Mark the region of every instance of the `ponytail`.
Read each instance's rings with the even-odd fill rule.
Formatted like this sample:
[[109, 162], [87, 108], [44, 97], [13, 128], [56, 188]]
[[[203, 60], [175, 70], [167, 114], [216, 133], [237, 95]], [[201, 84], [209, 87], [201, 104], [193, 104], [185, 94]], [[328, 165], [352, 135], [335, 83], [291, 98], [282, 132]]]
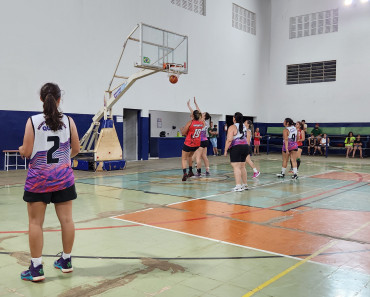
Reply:
[[238, 112], [237, 111], [234, 115], [234, 116], [236, 123], [239, 123], [239, 132], [244, 135], [244, 131], [243, 126], [244, 125], [243, 121], [243, 117], [242, 113]]
[[254, 126], [252, 121], [250, 120], [247, 121], [247, 122], [249, 126], [250, 131], [251, 129], [251, 134], [254, 135]]
[[205, 114], [205, 121], [209, 120], [209, 127], [211, 122], [211, 117], [209, 113], [207, 111]]
[[290, 118], [285, 118], [285, 122], [290, 126], [293, 126], [294, 124], [293, 120]]
[[61, 96], [61, 91], [58, 85], [51, 83], [47, 83], [41, 88], [40, 93], [41, 100], [43, 101], [43, 112], [45, 116], [45, 122], [48, 127], [53, 131], [57, 131], [61, 128], [63, 124], [61, 120], [63, 116], [61, 112], [58, 110], [57, 101]]
[[194, 110], [193, 112], [193, 116], [194, 120], [199, 120], [201, 116], [200, 112], [198, 110]]

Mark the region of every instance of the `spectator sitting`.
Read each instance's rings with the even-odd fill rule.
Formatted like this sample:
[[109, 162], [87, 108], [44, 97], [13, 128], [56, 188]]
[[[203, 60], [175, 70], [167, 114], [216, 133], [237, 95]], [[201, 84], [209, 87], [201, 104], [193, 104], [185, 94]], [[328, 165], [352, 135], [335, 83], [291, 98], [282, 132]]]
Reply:
[[360, 153], [360, 158], [363, 158], [362, 153], [362, 145], [361, 136], [359, 135], [358, 134], [353, 144], [354, 145], [353, 149], [353, 153], [352, 158], [354, 158], [356, 150], [358, 149]]
[[320, 141], [321, 137], [322, 137], [323, 131], [319, 128], [319, 124], [317, 123], [316, 122], [315, 127], [316, 128], [312, 129], [311, 133], [313, 134], [317, 141], [316, 141], [319, 145]]
[[311, 149], [315, 147], [316, 141], [315, 137], [314, 136], [312, 132], [311, 135], [308, 139], [308, 148], [307, 146], [308, 151], [308, 155], [312, 154], [311, 153]]
[[317, 147], [321, 155], [326, 154], [326, 148], [329, 146], [330, 142], [330, 138], [328, 138], [326, 133], [324, 133], [324, 134], [320, 141], [320, 145]]
[[349, 153], [351, 153], [353, 149], [353, 145], [355, 140], [357, 139], [354, 137], [352, 132], [349, 132], [347, 137], [346, 138], [344, 144], [345, 142], [346, 152], [346, 158], [348, 158]]

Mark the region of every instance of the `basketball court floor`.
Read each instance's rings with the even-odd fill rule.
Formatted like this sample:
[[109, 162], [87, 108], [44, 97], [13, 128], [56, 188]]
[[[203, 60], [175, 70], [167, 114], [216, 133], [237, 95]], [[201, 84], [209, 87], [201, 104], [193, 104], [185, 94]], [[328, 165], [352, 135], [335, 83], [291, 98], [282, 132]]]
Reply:
[[29, 264], [27, 211], [22, 196], [26, 172], [22, 170], [0, 172], [0, 218], [0, 296], [126, 296], [135, 297], [166, 296], [239, 297], [244, 296], [309, 297], [366, 297], [370, 296], [370, 164], [368, 160], [348, 159], [341, 157], [303, 157], [299, 181], [280, 180], [274, 176], [281, 170], [281, 155], [252, 157], [262, 173], [258, 179], [249, 181], [250, 190], [239, 193], [230, 192], [235, 183], [228, 157], [210, 157], [212, 177], [193, 178], [186, 182], [181, 181], [180, 159], [163, 159], [129, 163], [124, 171], [98, 173], [75, 171], [78, 196], [74, 203], [74, 214], [76, 237], [73, 252], [74, 273], [64, 274], [52, 267], [55, 255], [62, 250], [60, 227], [52, 205], [48, 206], [44, 227], [44, 246], [43, 257], [46, 280], [40, 283], [21, 281], [20, 274]]

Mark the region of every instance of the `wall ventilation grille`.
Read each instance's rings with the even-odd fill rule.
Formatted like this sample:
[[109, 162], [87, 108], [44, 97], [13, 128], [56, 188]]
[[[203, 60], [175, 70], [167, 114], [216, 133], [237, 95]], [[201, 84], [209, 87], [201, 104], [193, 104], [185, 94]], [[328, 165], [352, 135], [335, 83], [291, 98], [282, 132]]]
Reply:
[[287, 65], [287, 85], [298, 84], [315, 83], [336, 81], [336, 60], [332, 60], [330, 61], [315, 62], [309, 63], [297, 64]]
[[293, 17], [290, 18], [289, 33], [289, 37], [290, 39], [322, 34], [338, 32], [338, 26], [339, 18], [338, 9], [329, 10], [315, 13], [314, 13]]
[[206, 0], [171, 0], [171, 3], [178, 6], [191, 11], [198, 14], [205, 16], [206, 14]]
[[251, 34], [256, 35], [256, 14], [242, 7], [235, 4], [233, 4], [232, 15], [232, 27], [246, 32]]

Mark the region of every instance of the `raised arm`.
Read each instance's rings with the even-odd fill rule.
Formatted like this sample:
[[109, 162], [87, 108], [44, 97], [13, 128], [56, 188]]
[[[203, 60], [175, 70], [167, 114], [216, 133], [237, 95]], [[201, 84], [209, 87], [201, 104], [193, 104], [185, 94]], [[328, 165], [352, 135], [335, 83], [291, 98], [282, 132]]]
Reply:
[[198, 113], [202, 113], [196, 101], [196, 99], [194, 96], [194, 102], [196, 109], [200, 112]]
[[187, 102], [187, 105], [189, 109], [191, 116], [193, 114], [193, 110], [190, 104], [190, 98]]

